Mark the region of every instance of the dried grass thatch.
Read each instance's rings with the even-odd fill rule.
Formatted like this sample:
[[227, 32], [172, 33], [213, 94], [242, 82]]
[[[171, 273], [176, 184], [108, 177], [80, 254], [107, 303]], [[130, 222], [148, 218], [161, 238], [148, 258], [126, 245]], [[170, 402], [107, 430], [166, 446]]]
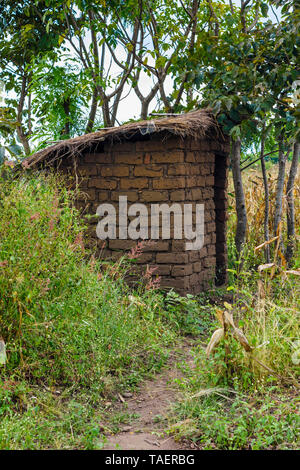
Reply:
[[156, 119], [134, 122], [117, 127], [109, 128], [92, 133], [70, 139], [61, 141], [51, 146], [41, 150], [26, 159], [23, 163], [26, 168], [32, 167], [39, 163], [46, 161], [50, 164], [56, 159], [72, 155], [79, 155], [85, 151], [87, 151], [99, 143], [109, 140], [111, 142], [120, 142], [133, 139], [137, 139], [138, 135], [146, 135], [161, 132], [174, 134], [183, 138], [190, 137], [197, 139], [212, 135], [221, 137], [222, 135], [217, 123], [209, 109], [204, 109], [180, 115], [172, 115]]

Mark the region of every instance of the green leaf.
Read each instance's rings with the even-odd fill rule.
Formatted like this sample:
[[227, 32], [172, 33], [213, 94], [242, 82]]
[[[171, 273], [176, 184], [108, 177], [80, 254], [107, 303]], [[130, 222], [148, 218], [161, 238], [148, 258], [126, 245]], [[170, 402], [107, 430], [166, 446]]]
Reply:
[[230, 130], [229, 134], [233, 137], [232, 138], [235, 140], [237, 140], [241, 135], [241, 131], [240, 126], [235, 126]]
[[267, 4], [265, 3], [261, 3], [260, 8], [261, 8], [261, 12], [263, 16], [263, 17], [267, 17], [268, 16], [268, 12], [269, 8]]

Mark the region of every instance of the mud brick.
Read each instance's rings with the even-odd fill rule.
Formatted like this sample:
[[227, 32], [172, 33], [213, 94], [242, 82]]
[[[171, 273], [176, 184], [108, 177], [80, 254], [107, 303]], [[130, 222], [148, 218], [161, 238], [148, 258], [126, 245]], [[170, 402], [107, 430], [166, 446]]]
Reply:
[[190, 150], [198, 150], [200, 149], [201, 141], [200, 139], [190, 138], [186, 141], [187, 148]]
[[214, 189], [212, 188], [203, 188], [202, 195], [204, 200], [205, 199], [209, 199], [214, 197]]
[[169, 196], [167, 191], [161, 191], [147, 190], [143, 190], [140, 196], [140, 200], [146, 202], [164, 202], [169, 200]]
[[206, 139], [207, 140], [202, 140], [200, 143], [200, 148], [202, 151], [203, 152], [210, 152], [212, 149], [211, 143], [210, 141]]
[[211, 243], [214, 244], [216, 243], [216, 233], [211, 233]]
[[173, 288], [177, 290], [178, 289], [185, 289], [187, 286], [188, 285], [187, 280], [185, 277], [175, 278], [162, 277], [160, 286], [162, 287], [160, 288]]
[[214, 176], [212, 175], [208, 175], [210, 176], [206, 176], [205, 179], [205, 185], [208, 186], [213, 186], [214, 184]]
[[213, 210], [214, 212], [215, 206], [215, 202], [212, 200], [208, 200], [207, 202], [206, 200], [205, 206], [206, 210]]
[[192, 286], [193, 294], [193, 295], [197, 295], [202, 292], [203, 292], [204, 288], [203, 289], [202, 281], [199, 281], [196, 285]]
[[189, 260], [190, 263], [192, 263], [199, 260], [199, 251], [197, 250], [192, 250], [188, 252]]
[[183, 163], [181, 164], [172, 164], [168, 166], [168, 175], [172, 176], [183, 175], [183, 176], [191, 174], [190, 173], [190, 165], [188, 165]]
[[201, 165], [197, 164], [193, 165], [190, 165], [190, 170], [189, 174], [193, 176], [197, 175], [201, 175]]
[[206, 233], [204, 237], [204, 245], [207, 246], [211, 244], [212, 237], [212, 233]]
[[102, 202], [103, 201], [108, 201], [109, 199], [109, 195], [108, 191], [96, 191], [96, 196], [97, 200]]
[[148, 188], [149, 182], [147, 178], [126, 178], [122, 179], [121, 178], [120, 185], [121, 190], [124, 189], [139, 189]]
[[99, 189], [111, 189], [109, 190], [116, 189], [117, 187], [117, 181], [115, 180], [103, 178], [93, 178], [89, 180], [89, 184], [88, 182], [89, 187], [93, 187]]
[[206, 176], [212, 173], [211, 172], [210, 164], [206, 163], [203, 163], [200, 168], [201, 174], [202, 176]]
[[216, 254], [216, 249], [215, 245], [209, 245], [207, 248], [208, 255], [211, 256]]
[[145, 252], [151, 251], [155, 252], [160, 251], [168, 251], [169, 249], [169, 241], [163, 241], [159, 240], [157, 241], [151, 241], [151, 244], [145, 246], [142, 251]]
[[201, 262], [202, 261], [198, 261], [194, 263], [193, 264], [193, 271], [197, 273], [201, 272], [202, 267]]
[[171, 272], [172, 276], [176, 277], [181, 276], [185, 276], [193, 273], [193, 268], [191, 264], [186, 264], [184, 265], [179, 265], [173, 266]]
[[209, 222], [207, 225], [207, 233], [210, 233], [216, 231], [216, 226], [215, 222]]
[[144, 253], [136, 259], [135, 262], [139, 264], [143, 264], [147, 263], [154, 262], [154, 254], [152, 253]]
[[186, 186], [187, 188], [198, 187], [204, 187], [205, 185], [205, 178], [201, 176], [189, 176], [191, 177], [186, 177]]
[[100, 169], [101, 171], [101, 176], [106, 177], [113, 176], [120, 177], [125, 176], [129, 176], [129, 167], [127, 166], [110, 166], [108, 167], [104, 166]]
[[119, 197], [122, 196], [126, 196], [128, 200], [128, 202], [135, 202], [139, 199], [139, 195], [138, 192], [134, 191], [120, 191], [116, 192], [113, 192], [111, 196], [111, 200], [114, 201], [119, 201]]
[[189, 285], [193, 286], [199, 283], [199, 274], [197, 273], [193, 273], [188, 279]]
[[191, 163], [195, 163], [196, 161], [196, 159], [195, 152], [191, 151], [187, 151], [185, 157], [185, 161]]
[[165, 146], [163, 141], [159, 139], [155, 140], [143, 141], [136, 142], [136, 151], [143, 151], [147, 152], [150, 151], [152, 152], [161, 151], [165, 150]]
[[212, 150], [211, 149], [211, 145], [209, 140], [205, 139], [201, 140], [191, 140], [190, 144], [190, 148], [193, 150], [194, 149], [199, 149], [204, 152]]
[[87, 165], [81, 166], [78, 168], [78, 174], [82, 176], [93, 176], [97, 175], [97, 168], [96, 164], [91, 164]]
[[215, 153], [213, 152], [206, 152], [204, 153], [205, 157], [205, 161], [204, 159], [205, 162], [214, 164], [215, 162]]
[[186, 144], [185, 139], [179, 136], [178, 137], [171, 136], [173, 137], [168, 137], [163, 140], [163, 145], [165, 150], [166, 149], [171, 150], [182, 149], [182, 150], [186, 148]]
[[84, 155], [84, 162], [89, 163], [112, 163], [112, 154], [110, 153], [88, 153]]
[[120, 163], [136, 165], [137, 164], [142, 164], [143, 160], [143, 154], [142, 152], [134, 153], [128, 153], [118, 152], [120, 153], [115, 153], [114, 156], [115, 164], [120, 164]]
[[199, 257], [201, 260], [205, 258], [207, 255], [207, 249], [205, 245], [203, 248], [202, 247], [199, 253]]
[[184, 162], [184, 152], [180, 151], [170, 151], [168, 152], [163, 152], [151, 153], [151, 162], [154, 163], [180, 163]]
[[198, 165], [202, 165], [203, 163], [207, 162], [207, 158], [206, 155], [208, 154], [199, 151], [195, 151], [195, 158], [196, 162]]
[[136, 166], [134, 169], [134, 176], [139, 176], [154, 177], [158, 177], [163, 176], [163, 168], [162, 166], [154, 165], [146, 165], [148, 166], [142, 165], [144, 166]]
[[151, 159], [151, 154], [147, 153], [144, 155], [144, 164], [148, 165], [149, 163], [150, 165]]
[[116, 239], [114, 240], [109, 240], [109, 248], [112, 250], [129, 250], [138, 244], [137, 243], [135, 240], [122, 240]]
[[77, 199], [77, 200], [84, 201], [92, 201], [96, 200], [96, 193], [95, 189], [91, 188], [82, 191]]
[[204, 213], [204, 218], [205, 222], [210, 222], [214, 220], [214, 211], [208, 210], [206, 207]]
[[148, 266], [151, 269], [155, 268], [155, 271], [153, 272], [154, 276], [158, 275], [162, 276], [170, 275], [172, 265], [158, 265], [152, 264]]
[[160, 263], [164, 263], [169, 264], [169, 263], [180, 264], [187, 263], [188, 259], [188, 254], [186, 253], [157, 253], [156, 258], [156, 262], [160, 264]]
[[203, 266], [209, 268], [215, 265], [216, 263], [216, 258], [213, 256], [208, 256], [204, 258], [203, 262]]
[[204, 272], [204, 280], [206, 280], [210, 282], [212, 282], [213, 277], [215, 273], [215, 266], [211, 266], [207, 268]]
[[194, 188], [190, 190], [186, 190], [186, 200], [189, 201], [201, 201], [203, 198], [203, 193], [201, 188]]
[[175, 191], [171, 191], [170, 194], [170, 200], [173, 201], [185, 201], [185, 190], [177, 190]]
[[184, 240], [172, 240], [172, 244], [171, 249], [172, 247], [172, 252], [184, 252], [185, 250], [186, 241]]
[[153, 182], [153, 188], [156, 189], [172, 189], [175, 187], [180, 188], [184, 188], [185, 186], [185, 177], [167, 177], [159, 179], [154, 179]]

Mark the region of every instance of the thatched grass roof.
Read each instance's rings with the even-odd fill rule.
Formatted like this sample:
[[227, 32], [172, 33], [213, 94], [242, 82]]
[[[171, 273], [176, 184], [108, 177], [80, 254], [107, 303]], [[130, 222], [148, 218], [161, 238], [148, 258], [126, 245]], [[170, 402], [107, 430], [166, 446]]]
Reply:
[[180, 115], [172, 115], [165, 117], [150, 120], [134, 122], [117, 127], [109, 128], [70, 139], [61, 141], [51, 146], [41, 150], [26, 159], [23, 163], [26, 168], [30, 168], [41, 162], [46, 161], [50, 163], [59, 158], [72, 155], [78, 155], [94, 147], [98, 143], [106, 141], [115, 142], [120, 142], [138, 138], [138, 136], [162, 132], [174, 134], [183, 138], [188, 137], [199, 139], [209, 135], [222, 136], [222, 134], [215, 119], [208, 108], [199, 110]]

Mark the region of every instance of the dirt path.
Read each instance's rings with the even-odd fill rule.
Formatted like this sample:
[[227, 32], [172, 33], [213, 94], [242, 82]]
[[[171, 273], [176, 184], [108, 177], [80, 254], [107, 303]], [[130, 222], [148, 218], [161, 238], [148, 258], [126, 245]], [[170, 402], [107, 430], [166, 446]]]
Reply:
[[173, 450], [186, 449], [188, 446], [178, 443], [164, 432], [164, 424], [168, 414], [171, 404], [175, 402], [179, 395], [175, 380], [183, 376], [182, 372], [178, 367], [178, 363], [187, 363], [189, 367], [193, 367], [193, 361], [190, 352], [191, 346], [191, 342], [187, 342], [172, 354], [164, 371], [152, 380], [145, 381], [139, 391], [131, 397], [127, 398], [120, 397], [126, 401], [118, 406], [116, 410], [140, 416], [129, 426], [123, 425], [120, 432], [115, 435], [107, 435], [107, 442], [104, 449], [111, 450], [119, 449], [122, 450]]

